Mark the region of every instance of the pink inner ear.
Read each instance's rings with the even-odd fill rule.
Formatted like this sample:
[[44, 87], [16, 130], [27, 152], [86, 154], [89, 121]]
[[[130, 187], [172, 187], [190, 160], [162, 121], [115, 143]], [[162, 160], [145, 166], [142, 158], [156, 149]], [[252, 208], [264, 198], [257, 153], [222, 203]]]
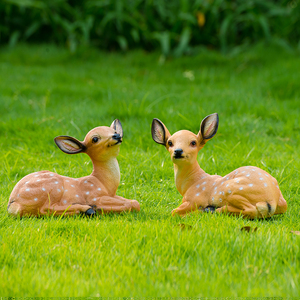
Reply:
[[206, 125], [204, 129], [204, 136], [207, 136], [205, 137], [212, 135], [214, 131], [216, 122], [215, 120], [208, 120], [205, 125]]
[[63, 147], [68, 150], [71, 151], [76, 151], [80, 149], [78, 145], [70, 141], [63, 141], [61, 142]]
[[156, 129], [155, 131], [155, 135], [159, 141], [163, 141], [164, 137], [163, 131], [162, 133], [160, 130]]

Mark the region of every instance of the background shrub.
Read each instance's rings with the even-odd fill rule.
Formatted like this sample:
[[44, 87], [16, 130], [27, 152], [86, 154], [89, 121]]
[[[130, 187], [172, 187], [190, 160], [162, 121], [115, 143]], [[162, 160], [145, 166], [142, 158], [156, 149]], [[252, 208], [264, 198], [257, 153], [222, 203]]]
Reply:
[[73, 53], [81, 45], [92, 45], [104, 50], [126, 50], [136, 48], [142, 48], [148, 51], [159, 48], [164, 55], [180, 55], [191, 52], [198, 46], [220, 49], [225, 52], [238, 46], [248, 45], [261, 40], [273, 41], [286, 47], [295, 46], [300, 47], [300, 5], [299, 0], [234, 0], [176, 0], [172, 1], [164, 0], [61, 0], [5, 0], [0, 3], [0, 43], [13, 46], [20, 41], [33, 42], [48, 42], [66, 45]]

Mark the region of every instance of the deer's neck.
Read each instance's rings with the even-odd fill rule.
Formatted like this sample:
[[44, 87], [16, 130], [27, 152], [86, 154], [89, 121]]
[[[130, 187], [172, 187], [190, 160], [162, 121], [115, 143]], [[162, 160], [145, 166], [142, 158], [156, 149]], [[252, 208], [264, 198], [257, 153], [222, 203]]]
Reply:
[[105, 161], [93, 161], [93, 171], [91, 175], [96, 177], [105, 187], [107, 189], [108, 193], [111, 197], [115, 195], [120, 182], [120, 171], [117, 159], [116, 158], [112, 158], [112, 159]]
[[186, 193], [190, 186], [191, 186], [197, 182], [201, 181], [201, 178], [205, 175], [207, 175], [200, 167], [197, 161], [195, 163], [191, 165], [187, 165], [179, 166], [174, 164], [175, 180], [176, 187], [182, 196]]

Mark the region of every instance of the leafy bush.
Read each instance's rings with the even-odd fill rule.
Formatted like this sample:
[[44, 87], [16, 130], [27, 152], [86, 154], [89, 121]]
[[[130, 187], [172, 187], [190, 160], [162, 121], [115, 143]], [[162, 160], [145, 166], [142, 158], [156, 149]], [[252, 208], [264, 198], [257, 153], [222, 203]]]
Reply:
[[176, 0], [172, 1], [164, 0], [83, 0], [79, 1], [71, 0], [4, 0], [0, 5], [0, 43], [12, 46], [20, 41], [37, 42], [53, 42], [66, 45], [73, 52], [81, 45], [92, 45], [105, 50], [126, 50], [136, 48], [141, 48], [148, 50], [159, 48], [164, 55], [181, 55], [190, 51], [196, 46], [204, 46], [219, 49], [225, 52], [235, 46], [251, 44], [259, 40], [273, 40], [284, 45], [300, 45], [300, 4], [298, 0], [245, 0]]

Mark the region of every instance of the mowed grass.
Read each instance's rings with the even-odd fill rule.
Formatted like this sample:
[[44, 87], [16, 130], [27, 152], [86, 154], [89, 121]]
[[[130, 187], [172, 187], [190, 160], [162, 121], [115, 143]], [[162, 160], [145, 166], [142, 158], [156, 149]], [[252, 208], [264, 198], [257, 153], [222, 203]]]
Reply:
[[[109, 54], [90, 50], [71, 55], [66, 51], [50, 45], [42, 46], [19, 46], [13, 50], [2, 49], [0, 53], [0, 192], [0, 290], [2, 296], [89, 296], [191, 297], [300, 296], [300, 237], [290, 231], [300, 231], [299, 159], [300, 147], [299, 104], [300, 90], [299, 55], [261, 45], [237, 55], [226, 56], [213, 52], [204, 51], [195, 56], [167, 60], [164, 64], [159, 64], [159, 54], [136, 51], [126, 54]], [[118, 190], [119, 195], [140, 201], [140, 213], [100, 216], [90, 219], [79, 216], [64, 218], [53, 217], [16, 219], [8, 216], [6, 210], [9, 196], [15, 184], [26, 174], [40, 170], [48, 170], [72, 177], [85, 176], [93, 170], [87, 155], [65, 155], [56, 146], [52, 138], [58, 135], [70, 135], [82, 140], [89, 130], [100, 125], [110, 125], [115, 118], [121, 119], [124, 131], [124, 139], [118, 159], [121, 171], [121, 183]], [[265, 220], [250, 220], [225, 215], [193, 214], [183, 218], [171, 216], [171, 211], [181, 203], [181, 197], [175, 188], [172, 162], [165, 148], [151, 139], [151, 123], [153, 118], [160, 118], [172, 133], [183, 128], [198, 132], [201, 120], [207, 115], [218, 111], [220, 120], [218, 133], [199, 154], [198, 161], [207, 173], [225, 175], [240, 166], [253, 165], [266, 170], [277, 179], [288, 206], [288, 213]], [[245, 226], [257, 227], [257, 232], [240, 231]]]

